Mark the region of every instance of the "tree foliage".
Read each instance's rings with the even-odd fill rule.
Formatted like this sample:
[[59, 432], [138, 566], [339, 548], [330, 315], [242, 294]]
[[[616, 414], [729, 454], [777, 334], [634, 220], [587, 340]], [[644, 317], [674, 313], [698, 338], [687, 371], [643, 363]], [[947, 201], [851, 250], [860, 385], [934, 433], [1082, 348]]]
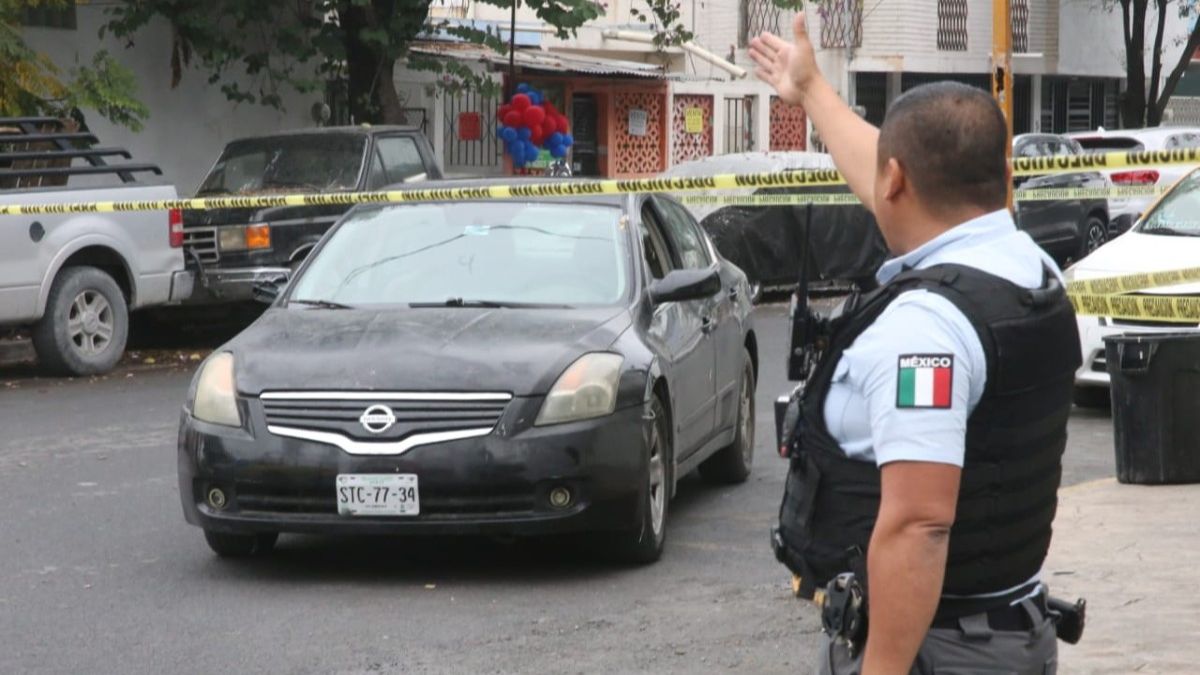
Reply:
[[[1173, 13], [1186, 20], [1195, 19], [1200, 10], [1200, 5], [1194, 0], [1106, 0], [1106, 4], [1121, 14], [1126, 62], [1127, 88], [1121, 104], [1123, 126], [1134, 128], [1160, 125], [1167, 105], [1195, 52], [1200, 45], [1200, 22], [1193, 21], [1184, 40], [1182, 51], [1172, 64], [1163, 64], [1163, 54], [1167, 39], [1167, 18]], [[1148, 24], [1152, 19], [1151, 33], [1152, 45], [1148, 49], [1146, 43]], [[1146, 56], [1150, 60], [1150, 73], [1146, 72]], [[1169, 66], [1164, 80], [1164, 66]]]
[[[480, 29], [469, 25], [429, 21], [430, 0], [157, 0], [127, 0], [109, 8], [107, 30], [133, 44], [140, 30], [156, 19], [165, 19], [172, 29], [172, 87], [177, 85], [189, 67], [198, 67], [230, 100], [282, 107], [282, 93], [289, 88], [302, 93], [316, 91], [324, 81], [345, 79], [349, 85], [351, 115], [358, 122], [397, 122], [403, 118], [402, 104], [392, 81], [396, 60], [407, 57], [410, 67], [440, 74], [444, 86], [455, 88], [487, 85], [463, 63], [448, 59], [434, 59], [409, 52], [412, 42], [426, 30], [442, 30], [461, 39], [505, 52], [508, 40], [498, 30]], [[496, 7], [511, 8], [513, 1], [531, 9], [561, 37], [570, 38], [580, 26], [600, 15], [603, 9], [593, 0], [479, 0]]]
[[96, 52], [90, 63], [77, 65], [64, 71], [47, 57], [29, 46], [23, 37], [21, 23], [25, 10], [42, 7], [60, 7], [70, 0], [0, 0], [0, 76], [0, 116], [30, 116], [43, 115], [67, 117], [84, 108], [95, 110], [108, 120], [138, 131], [149, 114], [145, 106], [138, 101], [136, 82], [131, 72], [122, 66], [106, 51]]

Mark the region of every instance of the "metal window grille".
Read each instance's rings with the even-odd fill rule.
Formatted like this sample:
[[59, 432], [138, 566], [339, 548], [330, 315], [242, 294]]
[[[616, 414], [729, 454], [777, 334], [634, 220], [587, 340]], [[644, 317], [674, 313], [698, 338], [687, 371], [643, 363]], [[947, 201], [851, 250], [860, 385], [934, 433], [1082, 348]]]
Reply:
[[1092, 128], [1092, 88], [1088, 82], [1075, 81], [1069, 84], [1067, 91], [1066, 103], [1067, 109], [1067, 120], [1066, 131], [1071, 132], [1088, 130]]
[[938, 28], [937, 33], [937, 49], [944, 51], [967, 51], [968, 47], [967, 19], [968, 15], [968, 0], [938, 0], [937, 7]]
[[[444, 162], [445, 166], [498, 168], [501, 161], [501, 147], [496, 137], [496, 115], [499, 103], [491, 98], [486, 98], [475, 91], [467, 91], [454, 96], [447, 96], [444, 108], [445, 112], [445, 153]], [[478, 140], [467, 140], [460, 138], [458, 127], [461, 113], [477, 113], [480, 118], [480, 133]]]
[[770, 0], [742, 0], [739, 7], [739, 47], [744, 48], [748, 46], [751, 39], [763, 32], [780, 33], [780, 25], [781, 9]]
[[862, 41], [863, 0], [829, 0], [816, 6], [821, 20], [821, 28], [820, 39], [822, 48], [834, 48], [861, 47]]
[[1029, 53], [1029, 17], [1030, 13], [1028, 0], [1011, 0], [1010, 9], [1010, 18], [1012, 29], [1013, 51], [1017, 53]]
[[725, 154], [751, 151], [755, 148], [754, 127], [754, 107], [755, 99], [751, 97], [730, 97], [725, 99], [726, 112], [724, 150]]

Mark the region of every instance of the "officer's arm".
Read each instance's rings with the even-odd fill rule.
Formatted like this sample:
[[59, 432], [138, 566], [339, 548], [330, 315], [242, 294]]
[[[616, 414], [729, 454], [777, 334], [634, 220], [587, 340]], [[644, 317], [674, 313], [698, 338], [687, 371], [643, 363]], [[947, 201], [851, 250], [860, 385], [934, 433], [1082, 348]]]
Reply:
[[750, 55], [757, 64], [756, 75], [774, 87], [785, 102], [803, 107], [853, 192], [869, 210], [873, 211], [874, 188], [877, 160], [878, 129], [854, 113], [822, 75], [816, 63], [813, 48], [807, 33], [804, 13], [799, 13], [794, 22], [794, 38], [791, 44], [772, 34], [764, 33], [751, 42]]
[[882, 496], [878, 518], [868, 549], [868, 578], [870, 598], [870, 625], [862, 675], [908, 673], [934, 616], [942, 589], [950, 530], [955, 516], [961, 469], [955, 465], [927, 462], [897, 461], [882, 466]]

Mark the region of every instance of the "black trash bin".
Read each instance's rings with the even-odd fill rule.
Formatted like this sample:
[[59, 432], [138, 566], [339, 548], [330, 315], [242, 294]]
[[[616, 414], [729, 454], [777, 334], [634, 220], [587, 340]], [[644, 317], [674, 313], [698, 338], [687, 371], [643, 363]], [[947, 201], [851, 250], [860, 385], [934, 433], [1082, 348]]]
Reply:
[[1111, 379], [1117, 480], [1122, 483], [1151, 484], [1200, 482], [1200, 333], [1195, 332], [1125, 334], [1105, 337], [1106, 357]]

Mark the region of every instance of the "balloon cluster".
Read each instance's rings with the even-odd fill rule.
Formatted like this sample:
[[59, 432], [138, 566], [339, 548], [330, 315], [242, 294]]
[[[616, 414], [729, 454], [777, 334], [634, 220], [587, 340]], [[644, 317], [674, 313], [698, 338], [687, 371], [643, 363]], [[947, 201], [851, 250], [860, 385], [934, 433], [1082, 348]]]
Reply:
[[527, 84], [523, 83], [517, 86], [517, 92], [508, 103], [501, 105], [498, 112], [497, 136], [502, 140], [514, 166], [519, 169], [536, 160], [542, 147], [547, 149], [554, 158], [566, 158], [568, 148], [573, 144], [573, 138], [569, 132], [568, 121], [543, 94]]

